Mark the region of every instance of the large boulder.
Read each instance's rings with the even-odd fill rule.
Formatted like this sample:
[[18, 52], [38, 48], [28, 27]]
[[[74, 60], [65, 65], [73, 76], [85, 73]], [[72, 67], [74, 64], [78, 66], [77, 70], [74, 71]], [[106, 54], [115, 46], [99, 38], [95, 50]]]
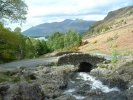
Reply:
[[8, 88], [8, 90], [6, 85], [5, 88], [7, 89], [6, 92], [4, 93], [2, 98], [4, 99], [2, 100], [42, 100], [44, 97], [44, 95], [39, 85], [37, 84], [30, 84], [26, 82], [19, 82], [21, 83], [11, 84], [10, 83], [10, 88]]
[[67, 65], [65, 66], [60, 66], [50, 67], [52, 68], [48, 67], [42, 67], [38, 68], [38, 69], [35, 73], [37, 77], [38, 82], [41, 86], [42, 89], [44, 93], [47, 97], [47, 98], [51, 98], [54, 99], [62, 95], [62, 94], [64, 90], [65, 89], [66, 89], [68, 84], [70, 73], [76, 69], [73, 68], [75, 67], [71, 65]]

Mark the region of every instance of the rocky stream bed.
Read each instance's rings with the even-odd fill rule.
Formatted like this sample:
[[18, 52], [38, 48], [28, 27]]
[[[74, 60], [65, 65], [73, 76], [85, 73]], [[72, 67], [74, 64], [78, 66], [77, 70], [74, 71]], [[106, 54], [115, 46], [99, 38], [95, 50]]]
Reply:
[[133, 59], [123, 59], [114, 64], [113, 64], [107, 61], [97, 64], [97, 66], [91, 70], [82, 72], [83, 71], [79, 71], [78, 67], [77, 67], [73, 65], [66, 65], [58, 66], [54, 65], [44, 66], [39, 66], [34, 68], [30, 68], [22, 67], [11, 70], [4, 70], [0, 72], [0, 100], [133, 100]]

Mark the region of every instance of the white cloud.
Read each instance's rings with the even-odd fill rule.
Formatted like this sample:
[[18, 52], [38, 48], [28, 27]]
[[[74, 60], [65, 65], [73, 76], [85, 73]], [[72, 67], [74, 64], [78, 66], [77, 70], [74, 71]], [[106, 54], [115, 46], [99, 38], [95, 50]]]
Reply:
[[[82, 13], [86, 11], [86, 10], [90, 11], [89, 10], [91, 11], [98, 7], [109, 4], [111, 3], [107, 0], [95, 0], [91, 1], [93, 0], [45, 0], [41, 1], [41, 0], [39, 1], [40, 3], [37, 2], [37, 0], [33, 0], [32, 2], [36, 3], [36, 5], [32, 5], [32, 3], [29, 3], [29, 0], [26, 1], [28, 1], [27, 3], [29, 6], [29, 12], [28, 16], [40, 16], [44, 15], [43, 16], [51, 14], [58, 14], [62, 13], [66, 14], [70, 14], [82, 12]], [[53, 3], [52, 2], [52, 1], [57, 1]], [[112, 0], [115, 1], [116, 3], [116, 0]], [[50, 1], [51, 1], [51, 5], [50, 2]]]
[[61, 21], [65, 19], [75, 19], [77, 18], [87, 20], [99, 20], [104, 18], [108, 11], [125, 6], [133, 4], [133, 0], [25, 0], [25, 1], [28, 6], [28, 12], [26, 25], [25, 23], [22, 28], [24, 30], [41, 23], [57, 21]]

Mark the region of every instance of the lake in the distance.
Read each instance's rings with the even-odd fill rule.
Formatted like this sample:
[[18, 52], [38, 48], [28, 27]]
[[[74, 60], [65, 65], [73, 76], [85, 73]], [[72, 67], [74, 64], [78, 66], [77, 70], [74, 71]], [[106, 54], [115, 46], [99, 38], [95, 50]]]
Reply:
[[33, 39], [40, 40], [48, 40], [44, 37], [38, 37], [36, 38]]

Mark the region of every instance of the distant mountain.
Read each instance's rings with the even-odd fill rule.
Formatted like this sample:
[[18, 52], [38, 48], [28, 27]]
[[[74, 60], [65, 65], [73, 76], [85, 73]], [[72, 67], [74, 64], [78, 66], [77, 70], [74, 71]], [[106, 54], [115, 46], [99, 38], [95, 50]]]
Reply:
[[61, 22], [46, 23], [42, 24], [32, 27], [27, 30], [23, 32], [24, 35], [33, 37], [44, 36], [48, 36], [52, 34], [54, 32], [65, 32], [69, 30], [70, 29], [76, 32], [82, 33], [87, 31], [90, 25], [92, 25], [92, 24], [96, 22], [94, 21], [87, 21], [79, 19], [73, 20], [67, 19]]
[[100, 34], [110, 30], [115, 29], [122, 26], [127, 24], [129, 21], [130, 23], [133, 17], [133, 6], [126, 6], [128, 7], [124, 7], [114, 11], [110, 11], [108, 14], [104, 19], [104, 20], [99, 21], [95, 23], [90, 27], [88, 32], [86, 32], [90, 35]]

